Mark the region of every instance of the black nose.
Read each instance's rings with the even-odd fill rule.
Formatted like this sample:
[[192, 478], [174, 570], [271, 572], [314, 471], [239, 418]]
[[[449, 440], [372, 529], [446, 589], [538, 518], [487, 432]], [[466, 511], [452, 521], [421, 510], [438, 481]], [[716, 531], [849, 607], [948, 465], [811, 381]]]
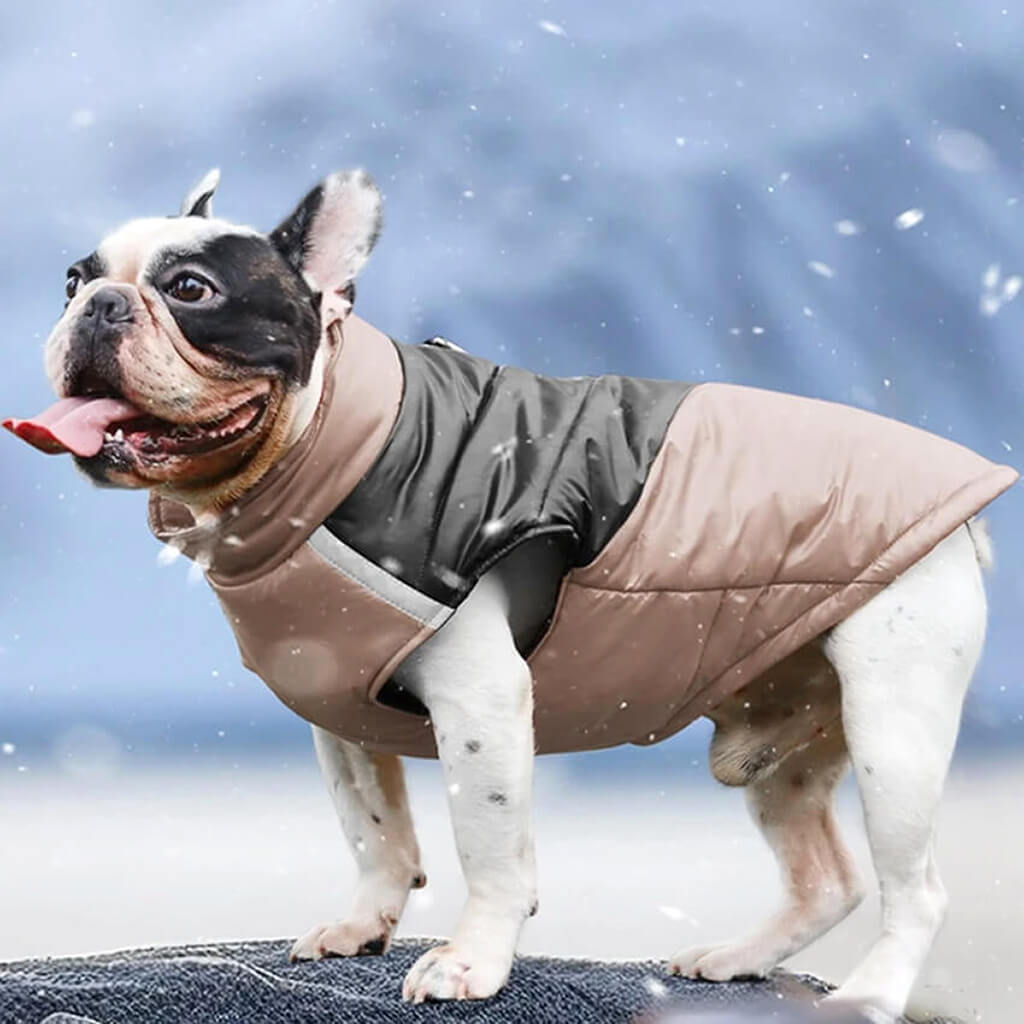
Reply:
[[99, 289], [89, 298], [81, 314], [82, 318], [94, 318], [112, 324], [130, 321], [132, 317], [132, 302], [128, 295], [119, 288], [107, 286]]

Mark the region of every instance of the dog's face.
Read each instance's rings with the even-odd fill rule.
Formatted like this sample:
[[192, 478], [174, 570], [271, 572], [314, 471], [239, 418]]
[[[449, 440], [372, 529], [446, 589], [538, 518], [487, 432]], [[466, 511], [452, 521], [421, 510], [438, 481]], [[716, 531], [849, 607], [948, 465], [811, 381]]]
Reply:
[[363, 172], [332, 175], [306, 197], [289, 218], [268, 235], [211, 216], [210, 204], [217, 177], [211, 174], [187, 196], [180, 217], [133, 220], [104, 239], [94, 252], [73, 264], [67, 273], [67, 307], [45, 345], [47, 375], [62, 402], [17, 432], [30, 441], [33, 424], [50, 433], [50, 450], [71, 450], [79, 466], [97, 483], [118, 487], [153, 488], [198, 504], [222, 504], [251, 486], [287, 448], [310, 388], [319, 394], [324, 328], [348, 314], [354, 294], [354, 278], [369, 254], [379, 230], [379, 194]]

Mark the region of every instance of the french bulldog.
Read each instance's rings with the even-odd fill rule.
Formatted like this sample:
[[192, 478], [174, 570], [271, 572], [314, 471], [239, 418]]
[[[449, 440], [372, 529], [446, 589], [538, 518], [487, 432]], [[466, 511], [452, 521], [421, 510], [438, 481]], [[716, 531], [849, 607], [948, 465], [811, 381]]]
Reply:
[[4, 425], [43, 452], [68, 453], [99, 486], [149, 489], [154, 532], [200, 562], [221, 601], [246, 663], [313, 726], [314, 747], [360, 873], [351, 913], [296, 940], [293, 959], [385, 953], [412, 889], [426, 883], [406, 796], [402, 754], [440, 758], [468, 894], [451, 941], [425, 953], [403, 980], [406, 1001], [489, 998], [506, 985], [522, 925], [538, 909], [530, 794], [534, 753], [658, 741], [703, 714], [715, 721], [711, 768], [723, 783], [745, 786], [752, 817], [779, 860], [786, 890], [782, 910], [741, 939], [679, 951], [668, 963], [674, 973], [716, 981], [767, 972], [843, 920], [864, 892], [831, 810], [836, 782], [854, 765], [883, 904], [883, 931], [829, 1002], [889, 1022], [902, 1013], [947, 905], [932, 850], [935, 813], [958, 730], [961, 703], [982, 648], [987, 610], [981, 575], [992, 547], [977, 512], [1017, 477], [956, 445], [859, 410], [727, 385], [642, 381], [626, 377], [555, 379], [493, 364], [443, 342], [401, 346], [352, 314], [356, 280], [380, 232], [380, 194], [364, 171], [328, 176], [269, 234], [212, 215], [215, 171], [188, 193], [178, 216], [134, 219], [67, 270], [65, 309], [45, 346], [45, 369], [59, 401], [39, 416]]

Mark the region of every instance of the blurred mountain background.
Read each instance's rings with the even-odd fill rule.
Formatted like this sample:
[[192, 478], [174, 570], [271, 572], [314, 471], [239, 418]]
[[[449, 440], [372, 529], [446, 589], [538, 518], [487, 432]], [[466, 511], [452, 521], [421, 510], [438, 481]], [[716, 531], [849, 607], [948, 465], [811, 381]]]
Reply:
[[[732, 381], [846, 402], [916, 424], [1019, 467], [1024, 446], [1024, 246], [1022, 9], [997, 2], [712, 2], [596, 5], [579, 0], [509, 4], [194, 2], [146, 6], [118, 1], [8, 5], [0, 14], [0, 134], [6, 141], [0, 172], [2, 356], [0, 415], [31, 415], [51, 400], [42, 369], [41, 346], [62, 305], [65, 268], [122, 220], [175, 211], [187, 187], [212, 165], [224, 169], [217, 213], [269, 230], [324, 173], [365, 166], [385, 193], [385, 231], [359, 286], [358, 313], [403, 341], [442, 333], [478, 354], [553, 374], [614, 373]], [[213, 754], [308, 746], [306, 728], [243, 668], [213, 597], [182, 562], [160, 567], [139, 494], [95, 491], [65, 458], [46, 458], [7, 437], [0, 441], [0, 768], [115, 764], [123, 755]], [[1016, 570], [1023, 554], [1024, 489], [1002, 497], [988, 513], [999, 557], [991, 580], [991, 640], [967, 709], [964, 748], [1024, 751], [1024, 689], [1018, 668], [1024, 585]], [[568, 762], [568, 769], [593, 774], [649, 770], [706, 739], [700, 727], [648, 753], [620, 749]]]

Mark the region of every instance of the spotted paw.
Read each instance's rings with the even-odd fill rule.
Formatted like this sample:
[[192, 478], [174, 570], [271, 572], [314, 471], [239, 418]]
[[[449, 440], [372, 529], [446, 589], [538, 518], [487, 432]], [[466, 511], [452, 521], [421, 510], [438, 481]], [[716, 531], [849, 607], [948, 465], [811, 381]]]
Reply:
[[307, 960], [316, 960], [326, 957], [344, 957], [382, 954], [389, 948], [392, 926], [379, 917], [360, 920], [342, 921], [314, 928], [294, 943], [290, 952], [290, 961]]
[[427, 1000], [456, 1000], [489, 998], [497, 993], [507, 981], [511, 965], [510, 958], [489, 953], [481, 953], [446, 945], [431, 949], [420, 957], [406, 975], [403, 985], [402, 996], [405, 1001], [419, 1004]]
[[669, 962], [670, 973], [691, 978], [712, 981], [725, 981], [747, 977], [764, 977], [776, 964], [768, 962], [754, 950], [744, 946], [726, 945], [696, 947], [685, 950], [675, 955]]

